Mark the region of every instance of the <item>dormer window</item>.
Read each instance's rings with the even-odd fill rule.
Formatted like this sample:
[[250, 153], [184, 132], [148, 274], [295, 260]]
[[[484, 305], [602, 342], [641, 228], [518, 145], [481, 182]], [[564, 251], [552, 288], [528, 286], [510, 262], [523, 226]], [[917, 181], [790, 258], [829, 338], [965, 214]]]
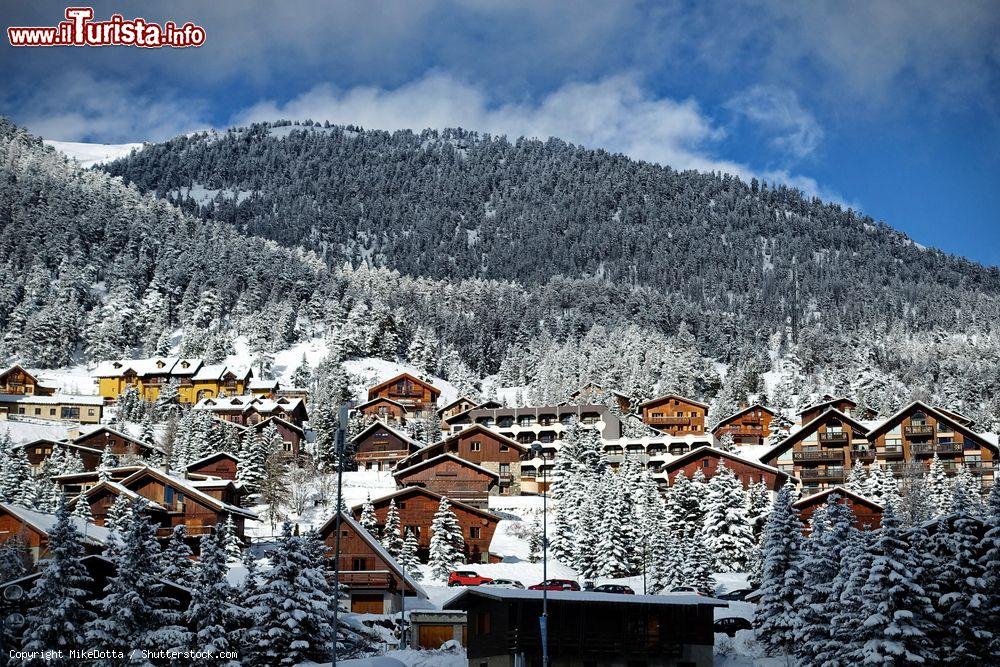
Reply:
[[181, 364], [182, 368], [187, 369], [190, 365], [190, 364], [187, 360], [181, 362]]
[[165, 362], [164, 362], [161, 360], [157, 360], [156, 364], [157, 368], [161, 369], [165, 366]]
[[116, 361], [113, 363], [113, 367], [117, 369], [122, 367], [122, 365], [120, 362]]

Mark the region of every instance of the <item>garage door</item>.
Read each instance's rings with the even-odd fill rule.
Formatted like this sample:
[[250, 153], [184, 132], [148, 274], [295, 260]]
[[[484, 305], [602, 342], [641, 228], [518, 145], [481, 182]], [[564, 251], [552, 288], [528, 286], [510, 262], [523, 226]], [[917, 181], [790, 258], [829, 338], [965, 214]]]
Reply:
[[454, 638], [453, 626], [449, 625], [420, 625], [418, 637], [420, 647], [426, 649], [437, 649], [445, 642]]
[[382, 614], [384, 611], [383, 595], [379, 594], [354, 594], [351, 598], [351, 611], [354, 613], [361, 613]]

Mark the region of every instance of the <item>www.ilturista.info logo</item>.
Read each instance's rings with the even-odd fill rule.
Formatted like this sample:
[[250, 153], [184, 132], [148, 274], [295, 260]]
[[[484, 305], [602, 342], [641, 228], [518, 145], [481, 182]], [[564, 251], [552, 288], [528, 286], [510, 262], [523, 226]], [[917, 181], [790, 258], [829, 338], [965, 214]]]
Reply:
[[114, 14], [108, 21], [93, 21], [94, 12], [92, 7], [68, 7], [65, 11], [66, 20], [53, 27], [8, 27], [7, 32], [10, 44], [15, 47], [100, 46], [133, 46], [143, 48], [157, 48], [168, 47], [175, 48], [198, 47], [205, 43], [206, 33], [204, 28], [189, 22], [180, 27], [174, 21], [167, 21], [162, 25], [139, 18], [125, 20], [122, 15]]

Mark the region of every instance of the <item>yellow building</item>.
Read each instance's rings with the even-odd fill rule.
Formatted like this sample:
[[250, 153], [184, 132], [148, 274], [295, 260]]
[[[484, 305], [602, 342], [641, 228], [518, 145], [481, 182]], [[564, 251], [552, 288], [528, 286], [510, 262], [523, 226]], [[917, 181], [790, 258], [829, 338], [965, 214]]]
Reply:
[[186, 359], [166, 357], [144, 359], [126, 359], [105, 361], [100, 363], [94, 373], [101, 396], [108, 400], [116, 400], [128, 386], [135, 386], [143, 400], [154, 401], [159, 397], [161, 388], [170, 383], [177, 384], [179, 403], [193, 404], [204, 398], [211, 398], [223, 395], [243, 395], [253, 374], [251, 370], [232, 368], [221, 364], [207, 365], [200, 359]]

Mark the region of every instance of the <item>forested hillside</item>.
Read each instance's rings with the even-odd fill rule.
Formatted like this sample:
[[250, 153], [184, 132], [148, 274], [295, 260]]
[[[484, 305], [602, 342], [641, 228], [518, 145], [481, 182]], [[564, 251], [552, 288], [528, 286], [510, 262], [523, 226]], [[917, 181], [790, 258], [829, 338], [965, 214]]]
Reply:
[[[294, 342], [322, 335], [338, 357], [398, 357], [451, 380], [469, 394], [489, 386], [524, 386], [524, 401], [560, 400], [583, 380], [619, 387], [640, 399], [670, 390], [713, 401], [716, 416], [757, 395], [788, 410], [824, 391], [847, 392], [882, 415], [915, 396], [963, 410], [992, 426], [1000, 411], [994, 388], [1000, 384], [1000, 277], [995, 270], [917, 246], [895, 230], [791, 191], [717, 176], [672, 170], [562, 143], [493, 139], [456, 131], [392, 134], [333, 127], [261, 126], [155, 144], [105, 168], [131, 185], [98, 171], [84, 171], [7, 122], [0, 133], [0, 265], [8, 278], [0, 286], [0, 360], [52, 367], [83, 360], [174, 351], [218, 360], [231, 351], [233, 336], [244, 333], [259, 364]], [[147, 189], [177, 202], [186, 212], [141, 191]]]

